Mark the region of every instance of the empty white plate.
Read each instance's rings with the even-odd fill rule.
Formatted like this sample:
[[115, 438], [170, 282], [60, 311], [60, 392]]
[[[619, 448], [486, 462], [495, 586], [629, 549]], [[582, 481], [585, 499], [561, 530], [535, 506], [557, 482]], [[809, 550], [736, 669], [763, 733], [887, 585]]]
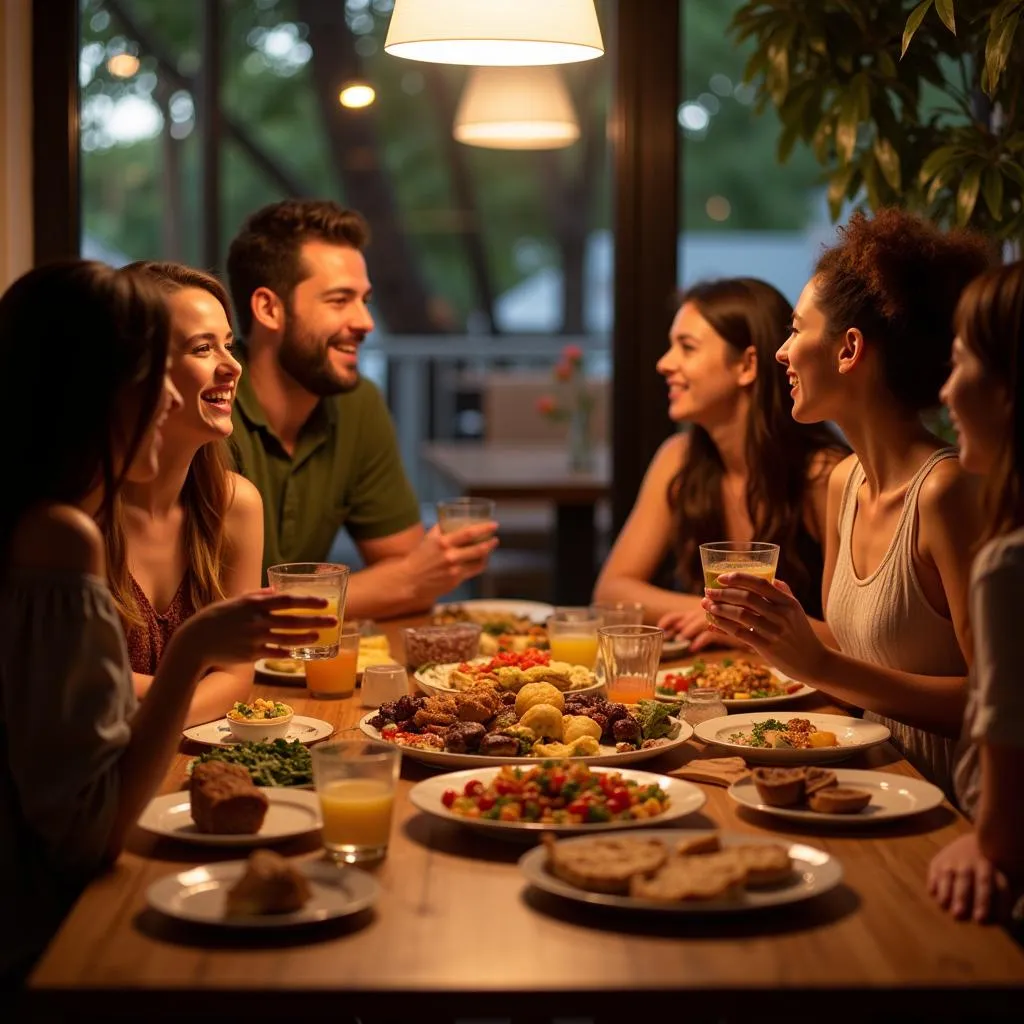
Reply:
[[150, 801], [138, 821], [139, 826], [153, 833], [182, 841], [205, 845], [230, 846], [251, 846], [267, 844], [307, 833], [322, 827], [319, 800], [314, 792], [282, 787], [264, 787], [260, 790], [268, 797], [269, 805], [262, 826], [256, 834], [211, 834], [198, 831], [191, 817], [189, 792], [185, 790], [159, 796]]

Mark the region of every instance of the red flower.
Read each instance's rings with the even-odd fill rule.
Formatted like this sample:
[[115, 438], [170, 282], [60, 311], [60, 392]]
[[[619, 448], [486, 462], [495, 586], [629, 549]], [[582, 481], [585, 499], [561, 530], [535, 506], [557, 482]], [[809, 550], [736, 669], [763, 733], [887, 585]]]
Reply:
[[578, 345], [567, 345], [563, 348], [562, 355], [563, 359], [570, 364], [577, 365], [581, 363], [583, 358], [583, 351]]
[[561, 382], [568, 382], [573, 377], [574, 367], [570, 364], [565, 362], [561, 362], [554, 368], [554, 375], [556, 379]]
[[557, 406], [554, 398], [549, 395], [542, 395], [536, 401], [536, 410], [543, 415], [549, 416], [555, 413]]

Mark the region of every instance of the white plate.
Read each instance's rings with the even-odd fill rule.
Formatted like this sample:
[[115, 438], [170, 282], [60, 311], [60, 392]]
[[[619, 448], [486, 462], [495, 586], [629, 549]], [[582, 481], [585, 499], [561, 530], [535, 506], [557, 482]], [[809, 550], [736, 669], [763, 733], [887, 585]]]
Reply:
[[[474, 754], [460, 754], [434, 750], [426, 750], [402, 746], [402, 756], [432, 766], [453, 769], [478, 768], [506, 764], [536, 764], [545, 759], [537, 757], [502, 757]], [[655, 758], [682, 745], [693, 735], [692, 727], [684, 721], [679, 720], [680, 730], [676, 738], [656, 747], [619, 753], [610, 745], [601, 745], [598, 754], [567, 759], [590, 765], [608, 765], [623, 766]], [[369, 724], [369, 720], [377, 715], [377, 711], [371, 711], [359, 721], [359, 729], [370, 738], [384, 742], [379, 731]]]
[[555, 610], [553, 606], [545, 603], [527, 600], [485, 599], [473, 599], [464, 601], [450, 602], [435, 605], [433, 610], [434, 614], [442, 612], [447, 608], [453, 606], [464, 608], [468, 611], [486, 614], [506, 615], [528, 618], [535, 623], [543, 625]]
[[254, 663], [254, 667], [257, 673], [285, 681], [294, 685], [301, 686], [305, 686], [305, 674], [303, 662], [296, 659], [296, 663], [299, 667], [299, 671], [289, 673], [271, 667], [267, 665], [267, 659], [259, 659]]
[[475, 779], [487, 786], [499, 772], [501, 768], [493, 767], [444, 774], [427, 779], [414, 786], [409, 795], [411, 802], [421, 811], [457, 824], [487, 832], [522, 834], [527, 838], [543, 831], [557, 834], [590, 833], [661, 825], [693, 813], [700, 809], [706, 801], [705, 793], [694, 784], [670, 777], [649, 772], [626, 769], [615, 769], [626, 780], [633, 781], [643, 786], [659, 785], [669, 797], [669, 805], [663, 813], [651, 818], [577, 824], [562, 824], [531, 822], [514, 822], [468, 818], [450, 811], [441, 801], [445, 790], [453, 789], [461, 794], [466, 783]]
[[[230, 731], [226, 717], [216, 721], [194, 726], [183, 731], [183, 736], [188, 739], [205, 745], [223, 747], [235, 745], [242, 741], [237, 740]], [[294, 715], [287, 734], [284, 738], [289, 741], [298, 740], [304, 744], [310, 744], [330, 736], [335, 728], [328, 722], [310, 717]]]
[[[742, 710], [748, 708], [758, 708], [778, 705], [800, 699], [818, 691], [805, 684], [800, 684], [800, 688], [792, 693], [780, 696], [744, 699], [729, 699], [722, 702], [728, 710]], [[693, 665], [677, 669], [664, 669], [657, 672], [656, 687], [667, 675], [690, 674], [693, 670]], [[672, 704], [683, 704], [686, 694], [671, 696], [655, 692], [656, 700]], [[770, 669], [773, 676], [782, 683], [793, 682], [790, 678], [774, 669]]]
[[[625, 896], [597, 893], [580, 889], [550, 874], [546, 869], [547, 852], [543, 846], [534, 847], [519, 859], [519, 867], [530, 883], [542, 890], [573, 901], [628, 911], [650, 911], [673, 914], [739, 913], [794, 903], [825, 893], [835, 887], [842, 880], [842, 870], [838, 861], [825, 851], [799, 843], [787, 843], [777, 838], [736, 833], [719, 832], [719, 838], [723, 846], [755, 844], [777, 844], [787, 846], [794, 865], [792, 881], [769, 887], [745, 890], [739, 899], [729, 900], [662, 903]], [[681, 840], [708, 833], [688, 830], [645, 830], [642, 835], [643, 840], [659, 839], [671, 847]], [[585, 841], [578, 837], [560, 842]]]
[[686, 639], [678, 640], [664, 640], [662, 646], [660, 657], [661, 660], [670, 660], [684, 655], [691, 645], [691, 641]]
[[931, 810], [942, 804], [944, 797], [939, 788], [923, 780], [890, 773], [850, 769], [836, 769], [837, 785], [870, 790], [872, 797], [870, 804], [859, 812], [852, 814], [832, 814], [813, 811], [808, 808], [776, 807], [763, 803], [750, 776], [729, 786], [728, 794], [738, 804], [782, 819], [845, 826], [862, 826], [899, 819]]
[[[424, 692], [431, 695], [460, 692], [448, 684], [450, 673], [463, 663], [435, 664], [413, 673], [413, 678], [417, 686]], [[574, 694], [585, 695], [595, 695], [603, 691], [603, 683], [597, 681], [595, 675], [590, 673], [595, 680], [591, 685], [580, 688], [562, 691], [564, 695]], [[470, 665], [479, 664], [486, 664], [493, 660], [490, 656], [471, 659], [465, 663]]]
[[199, 832], [192, 821], [188, 791], [184, 790], [156, 797], [148, 805], [138, 820], [138, 825], [148, 831], [182, 841], [206, 845], [229, 846], [252, 846], [265, 844], [308, 833], [322, 827], [319, 801], [315, 793], [292, 788], [276, 787], [260, 787], [270, 802], [266, 815], [258, 834], [211, 834]]
[[200, 866], [159, 879], [148, 888], [146, 895], [149, 906], [179, 920], [232, 928], [273, 928], [303, 925], [330, 920], [356, 913], [372, 905], [378, 897], [379, 885], [372, 875], [352, 867], [341, 868], [323, 861], [302, 862], [294, 864], [310, 881], [311, 896], [303, 908], [292, 913], [226, 917], [224, 912], [226, 893], [245, 871], [246, 862], [238, 860]]
[[[751, 762], [770, 764], [807, 764], [837, 761], [884, 742], [890, 737], [889, 729], [881, 724], [850, 717], [828, 714], [762, 711], [758, 713], [731, 715], [708, 720], [699, 724], [695, 731], [697, 738], [726, 750]], [[757, 748], [730, 741], [728, 737], [768, 718], [785, 723], [794, 718], [807, 718], [817, 729], [836, 733], [839, 746], [806, 749], [786, 748]]]

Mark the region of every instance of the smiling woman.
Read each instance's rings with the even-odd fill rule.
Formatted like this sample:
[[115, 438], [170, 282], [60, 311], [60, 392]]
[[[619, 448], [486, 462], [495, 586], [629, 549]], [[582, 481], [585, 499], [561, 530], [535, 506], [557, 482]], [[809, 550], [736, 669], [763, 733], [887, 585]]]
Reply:
[[[126, 487], [107, 532], [111, 586], [126, 629], [137, 695], [144, 698], [171, 634], [195, 611], [214, 601], [259, 588], [262, 547], [262, 502], [252, 484], [228, 470], [223, 443], [232, 431], [231, 413], [241, 366], [232, 354], [233, 340], [228, 295], [216, 277], [172, 263], [140, 263], [127, 269], [155, 280], [165, 296], [171, 319], [169, 376], [182, 397], [182, 407], [165, 421], [159, 474], [150, 482]], [[226, 665], [204, 677], [188, 713], [188, 725], [216, 718], [235, 701], [245, 696], [252, 679], [251, 665]]]

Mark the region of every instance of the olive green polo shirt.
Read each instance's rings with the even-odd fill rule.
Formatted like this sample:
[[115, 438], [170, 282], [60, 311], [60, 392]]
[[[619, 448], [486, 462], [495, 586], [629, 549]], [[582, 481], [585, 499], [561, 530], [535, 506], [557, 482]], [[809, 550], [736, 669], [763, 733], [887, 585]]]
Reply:
[[288, 454], [271, 428], [253, 390], [246, 372], [238, 382], [232, 417], [234, 428], [230, 443], [239, 472], [253, 482], [262, 495], [264, 510], [264, 567], [282, 562], [325, 561], [339, 528], [344, 527], [355, 542], [391, 536], [421, 521], [418, 500], [404, 472], [390, 415], [379, 389], [363, 378], [353, 390], [321, 400], [300, 431], [293, 457]]

